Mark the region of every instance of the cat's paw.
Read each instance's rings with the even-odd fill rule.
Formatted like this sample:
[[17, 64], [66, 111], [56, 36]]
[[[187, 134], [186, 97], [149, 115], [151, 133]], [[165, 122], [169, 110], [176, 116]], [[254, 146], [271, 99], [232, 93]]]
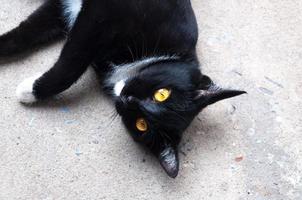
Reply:
[[37, 99], [34, 94], [33, 91], [34, 84], [36, 80], [42, 76], [42, 74], [40, 73], [26, 79], [18, 85], [17, 89], [16, 90], [16, 95], [19, 101], [19, 102], [27, 104], [29, 104], [33, 103], [37, 101]]

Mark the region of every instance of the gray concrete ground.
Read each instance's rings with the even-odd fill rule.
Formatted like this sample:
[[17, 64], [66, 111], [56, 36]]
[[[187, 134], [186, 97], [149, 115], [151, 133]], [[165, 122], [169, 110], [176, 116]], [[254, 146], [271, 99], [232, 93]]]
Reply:
[[[222, 102], [205, 110], [201, 113], [188, 130], [181, 148], [181, 169], [178, 179], [169, 179], [154, 158], [132, 141], [125, 131], [118, 118], [112, 121], [113, 105], [99, 93], [94, 74], [90, 71], [72, 88], [58, 97], [31, 107], [25, 107], [16, 102], [15, 89], [20, 81], [38, 71], [45, 71], [54, 63], [59, 54], [62, 43], [44, 49], [27, 58], [1, 65], [0, 70], [1, 99], [0, 138], [0, 199], [43, 199], [47, 200], [58, 199], [138, 199], [221, 200], [302, 200], [302, 99], [302, 0], [192, 0], [200, 26], [199, 55], [204, 71], [214, 78], [220, 85], [247, 90], [250, 94]], [[0, 0], [0, 32], [4, 33], [14, 27], [43, 2], [39, 0]]]

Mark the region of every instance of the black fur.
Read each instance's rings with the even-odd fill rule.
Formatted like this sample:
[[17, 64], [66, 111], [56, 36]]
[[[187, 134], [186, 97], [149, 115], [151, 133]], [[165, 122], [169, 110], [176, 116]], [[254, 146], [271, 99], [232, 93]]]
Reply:
[[[116, 103], [116, 108], [127, 128], [135, 140], [147, 146], [158, 158], [161, 164], [170, 177], [177, 177], [179, 166], [177, 147], [185, 130], [194, 118], [203, 108], [220, 100], [243, 94], [243, 91], [223, 90], [216, 87], [209, 78], [200, 72], [195, 49], [198, 37], [198, 30], [196, 20], [189, 0], [129, 0], [125, 1], [117, 0], [85, 0], [81, 12], [70, 32], [64, 18], [61, 0], [49, 0], [36, 11], [25, 21], [21, 23], [19, 27], [0, 37], [0, 58], [15, 55], [58, 39], [65, 35], [67, 40], [59, 58], [53, 67], [35, 82], [33, 88], [34, 96], [38, 99], [43, 99], [57, 94], [69, 88], [86, 70], [89, 65], [93, 65], [96, 71], [103, 78], [105, 91], [110, 95]], [[133, 76], [128, 78], [120, 96], [114, 96], [112, 90], [114, 85], [107, 85], [108, 76], [114, 75], [114, 66], [137, 61], [150, 57], [159, 57], [166, 55], [167, 59], [153, 62], [142, 68]], [[156, 103], [152, 98], [155, 91], [161, 88], [168, 88], [172, 90], [171, 98], [163, 103]], [[149, 127], [147, 132], [143, 134], [136, 129], [135, 122], [140, 117], [145, 118]]]

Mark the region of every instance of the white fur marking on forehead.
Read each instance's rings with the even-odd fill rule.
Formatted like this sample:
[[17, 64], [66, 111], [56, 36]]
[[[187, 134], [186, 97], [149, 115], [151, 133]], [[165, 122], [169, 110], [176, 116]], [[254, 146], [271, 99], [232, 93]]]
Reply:
[[69, 29], [71, 29], [73, 26], [81, 10], [83, 2], [83, 0], [60, 0], [62, 1], [63, 9], [63, 14], [65, 18], [65, 19], [68, 24]]
[[120, 65], [116, 65], [112, 64], [113, 70], [111, 74], [106, 81], [106, 84], [109, 85], [114, 85], [118, 82], [122, 80], [126, 81], [127, 80], [132, 77], [133, 77], [143, 68], [149, 65], [159, 62], [169, 60], [174, 60], [178, 58], [177, 56], [162, 56], [158, 57], [151, 57], [140, 60], [130, 63]]
[[120, 96], [121, 93], [125, 85], [125, 81], [124, 80], [120, 80], [122, 81], [117, 82], [114, 87], [114, 93], [116, 96]]

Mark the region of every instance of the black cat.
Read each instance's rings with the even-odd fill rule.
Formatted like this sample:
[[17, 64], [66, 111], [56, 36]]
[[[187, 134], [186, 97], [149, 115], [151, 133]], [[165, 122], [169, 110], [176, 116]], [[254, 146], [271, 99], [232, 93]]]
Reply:
[[198, 30], [195, 16], [192, 9], [190, 0], [125, 0], [48, 0], [24, 22], [18, 27], [0, 37], [0, 57], [4, 58], [18, 54], [67, 36], [67, 40], [59, 58], [53, 67], [46, 73], [34, 76], [22, 82], [17, 89], [17, 96], [22, 103], [31, 103], [55, 95], [69, 88], [86, 70], [91, 64], [102, 79], [102, 84], [107, 94], [111, 95], [116, 104], [116, 108], [128, 130], [135, 140], [145, 145], [159, 160], [161, 164], [170, 177], [176, 177], [179, 169], [179, 164], [177, 148], [183, 133], [197, 114], [205, 107], [218, 101], [245, 93], [244, 91], [225, 90], [215, 86], [209, 77], [203, 75], [200, 71], [195, 49], [198, 37]]

